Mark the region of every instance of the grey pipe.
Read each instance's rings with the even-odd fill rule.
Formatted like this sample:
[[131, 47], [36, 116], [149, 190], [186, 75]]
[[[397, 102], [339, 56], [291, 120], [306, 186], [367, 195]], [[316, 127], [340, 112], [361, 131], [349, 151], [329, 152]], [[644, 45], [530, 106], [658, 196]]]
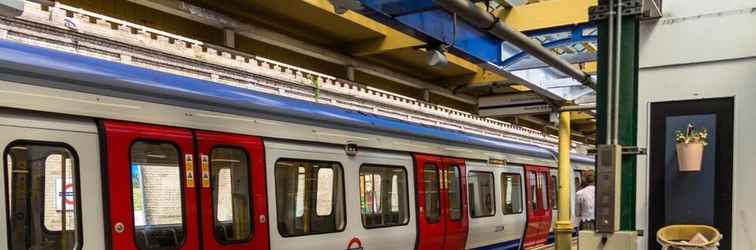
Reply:
[[567, 61], [560, 58], [554, 53], [541, 45], [524, 34], [512, 28], [500, 21], [491, 14], [481, 9], [472, 2], [467, 0], [433, 0], [436, 4], [450, 12], [455, 13], [468, 22], [478, 28], [484, 29], [499, 38], [505, 40], [529, 53], [537, 58], [590, 88], [595, 89], [595, 84], [590, 75], [576, 68]]

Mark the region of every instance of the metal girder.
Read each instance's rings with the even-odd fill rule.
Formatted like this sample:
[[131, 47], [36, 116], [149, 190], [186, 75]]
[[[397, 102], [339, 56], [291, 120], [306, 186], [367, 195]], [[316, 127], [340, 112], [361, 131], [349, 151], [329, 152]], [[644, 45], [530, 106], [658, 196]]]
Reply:
[[365, 56], [383, 53], [388, 51], [427, 45], [423, 41], [391, 28], [387, 27], [383, 32], [383, 37], [360, 42], [348, 45], [347, 49], [351, 55], [358, 56]]
[[22, 14], [24, 6], [24, 1], [22, 0], [0, 0], [0, 16], [14, 17]]
[[551, 0], [525, 5], [517, 6], [507, 9], [505, 9], [498, 13], [498, 17], [513, 28], [522, 32], [547, 28], [584, 23], [588, 22], [588, 16], [587, 11], [589, 7], [597, 4], [597, 0]]
[[[225, 15], [198, 7], [179, 0], [128, 0], [128, 1], [164, 12], [199, 22], [217, 28], [233, 30], [239, 35], [251, 38], [261, 42], [277, 46], [328, 62], [341, 65], [353, 67], [359, 71], [415, 88], [426, 89], [433, 93], [470, 104], [478, 103], [473, 97], [454, 93], [438, 85], [399, 73], [376, 64], [356, 59], [350, 56], [316, 45], [261, 27], [239, 22]], [[374, 25], [384, 25], [374, 21]], [[361, 16], [353, 13], [349, 15]], [[363, 16], [367, 20], [371, 20]]]

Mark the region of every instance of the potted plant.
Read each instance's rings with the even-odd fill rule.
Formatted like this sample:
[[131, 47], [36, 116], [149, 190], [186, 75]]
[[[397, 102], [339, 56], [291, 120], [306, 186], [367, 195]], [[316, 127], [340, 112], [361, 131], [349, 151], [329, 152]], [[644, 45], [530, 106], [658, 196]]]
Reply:
[[707, 138], [708, 134], [706, 129], [696, 130], [693, 124], [689, 124], [684, 132], [680, 130], [676, 131], [676, 141], [677, 143], [676, 148], [678, 160], [678, 166], [680, 171], [700, 171], [702, 162], [703, 153], [703, 149], [707, 144]]

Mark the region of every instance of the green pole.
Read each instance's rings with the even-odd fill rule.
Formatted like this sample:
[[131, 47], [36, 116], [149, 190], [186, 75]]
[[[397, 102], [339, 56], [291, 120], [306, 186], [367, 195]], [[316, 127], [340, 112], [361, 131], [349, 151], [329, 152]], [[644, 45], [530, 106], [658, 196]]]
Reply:
[[[637, 146], [638, 81], [638, 32], [639, 22], [636, 16], [627, 16], [622, 19], [620, 46], [620, 76], [618, 85], [620, 89], [619, 97], [618, 118], [618, 143], [624, 147], [631, 146]], [[601, 144], [605, 143], [609, 129], [606, 124], [607, 116], [607, 105], [612, 105], [608, 99], [607, 87], [608, 81], [608, 67], [615, 66], [608, 61], [608, 48], [615, 47], [615, 44], [609, 44], [608, 19], [597, 21], [598, 31], [598, 61], [597, 112], [597, 143]], [[635, 230], [636, 217], [635, 213], [636, 205], [636, 155], [623, 155], [622, 159], [620, 205], [620, 230], [627, 231]], [[608, 5], [608, 0], [601, 0], [598, 4]]]

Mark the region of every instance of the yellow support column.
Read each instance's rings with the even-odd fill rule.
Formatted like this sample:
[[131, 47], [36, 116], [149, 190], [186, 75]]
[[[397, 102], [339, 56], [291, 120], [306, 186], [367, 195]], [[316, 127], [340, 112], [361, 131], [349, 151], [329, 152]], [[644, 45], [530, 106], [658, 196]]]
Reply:
[[559, 140], [558, 175], [558, 218], [555, 225], [556, 243], [556, 250], [571, 250], [572, 233], [573, 227], [571, 220], [570, 198], [571, 176], [572, 169], [570, 162], [570, 147], [571, 143], [570, 112], [564, 111], [560, 113]]

